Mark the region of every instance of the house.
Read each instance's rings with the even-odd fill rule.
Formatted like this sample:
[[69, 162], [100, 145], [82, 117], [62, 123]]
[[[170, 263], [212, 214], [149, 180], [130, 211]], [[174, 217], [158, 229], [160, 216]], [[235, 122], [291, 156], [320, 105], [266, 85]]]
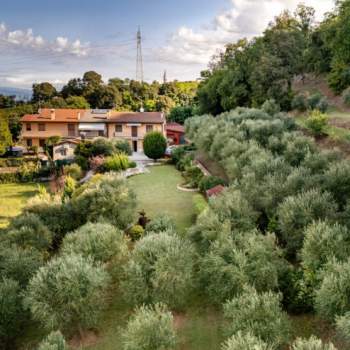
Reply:
[[62, 160], [73, 160], [75, 156], [74, 155], [75, 148], [76, 148], [79, 143], [79, 141], [78, 140], [74, 140], [66, 139], [54, 145], [53, 150], [53, 161]]
[[206, 194], [207, 198], [212, 198], [217, 196], [221, 194], [225, 189], [225, 187], [221, 185], [218, 185], [206, 191]]
[[164, 114], [160, 112], [118, 112], [110, 110], [85, 110], [63, 109], [40, 109], [38, 114], [30, 115], [26, 115], [21, 119], [22, 125], [22, 132], [21, 137], [27, 147], [35, 146], [43, 147], [47, 138], [51, 136], [61, 136], [63, 140], [76, 139], [92, 139], [96, 137], [105, 137], [111, 139], [116, 139], [127, 140], [130, 144], [134, 152], [143, 152], [143, 138], [148, 132], [155, 131], [160, 131], [166, 138], [165, 124], [166, 122]]
[[185, 144], [184, 134], [185, 135], [185, 127], [177, 123], [167, 123], [166, 126], [166, 131], [167, 139], [171, 141], [169, 142], [175, 145]]

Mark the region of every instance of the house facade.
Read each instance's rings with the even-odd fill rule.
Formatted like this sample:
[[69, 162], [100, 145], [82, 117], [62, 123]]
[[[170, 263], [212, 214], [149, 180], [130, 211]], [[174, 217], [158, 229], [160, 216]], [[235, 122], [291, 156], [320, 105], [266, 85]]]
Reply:
[[105, 137], [111, 139], [116, 139], [127, 140], [134, 152], [143, 152], [143, 139], [148, 132], [157, 131], [162, 133], [166, 138], [166, 120], [164, 114], [159, 112], [118, 112], [107, 110], [85, 110], [63, 109], [41, 109], [38, 114], [30, 115], [26, 115], [21, 119], [22, 125], [22, 130], [21, 137], [26, 147], [38, 146], [40, 150], [44, 146], [46, 139], [52, 136], [60, 136], [64, 140], [87, 139], [92, 139], [98, 137]]

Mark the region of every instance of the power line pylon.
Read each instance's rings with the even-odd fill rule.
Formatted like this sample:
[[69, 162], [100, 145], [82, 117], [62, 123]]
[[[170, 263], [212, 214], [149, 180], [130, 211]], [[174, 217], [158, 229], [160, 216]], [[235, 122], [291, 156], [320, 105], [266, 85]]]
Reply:
[[163, 84], [166, 84], [167, 82], [167, 72], [168, 71], [164, 70], [163, 77]]
[[142, 47], [142, 39], [141, 30], [139, 26], [137, 33], [137, 52], [136, 71], [136, 81], [138, 81], [142, 83], [144, 79], [143, 72], [143, 66]]

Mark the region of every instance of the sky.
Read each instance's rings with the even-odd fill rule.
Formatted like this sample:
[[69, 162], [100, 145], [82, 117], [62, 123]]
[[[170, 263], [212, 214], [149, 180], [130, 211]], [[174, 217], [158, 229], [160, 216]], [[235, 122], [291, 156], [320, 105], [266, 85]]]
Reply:
[[[192, 80], [200, 77], [200, 71], [206, 68], [211, 57], [223, 49], [226, 44], [244, 37], [250, 38], [261, 34], [271, 20], [285, 9], [294, 10], [301, 0], [59, 0], [0, 0], [0, 86], [28, 88], [34, 83], [48, 81], [59, 87], [72, 78], [82, 76], [85, 71], [94, 70], [101, 74], [105, 80], [115, 77], [135, 79], [136, 73], [136, 33], [139, 25], [142, 32], [142, 44], [145, 81], [161, 80], [166, 69], [168, 80]], [[315, 7], [317, 20], [321, 20], [325, 12], [332, 10], [335, 0], [303, 0], [305, 4]]]

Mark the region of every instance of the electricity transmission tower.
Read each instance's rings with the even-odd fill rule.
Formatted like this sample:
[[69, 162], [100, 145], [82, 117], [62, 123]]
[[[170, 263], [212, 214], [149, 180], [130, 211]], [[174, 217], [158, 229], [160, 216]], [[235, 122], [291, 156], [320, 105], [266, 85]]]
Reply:
[[142, 41], [141, 30], [139, 26], [137, 33], [137, 52], [136, 71], [136, 81], [138, 81], [142, 83], [144, 79], [143, 72], [143, 66], [142, 47]]

